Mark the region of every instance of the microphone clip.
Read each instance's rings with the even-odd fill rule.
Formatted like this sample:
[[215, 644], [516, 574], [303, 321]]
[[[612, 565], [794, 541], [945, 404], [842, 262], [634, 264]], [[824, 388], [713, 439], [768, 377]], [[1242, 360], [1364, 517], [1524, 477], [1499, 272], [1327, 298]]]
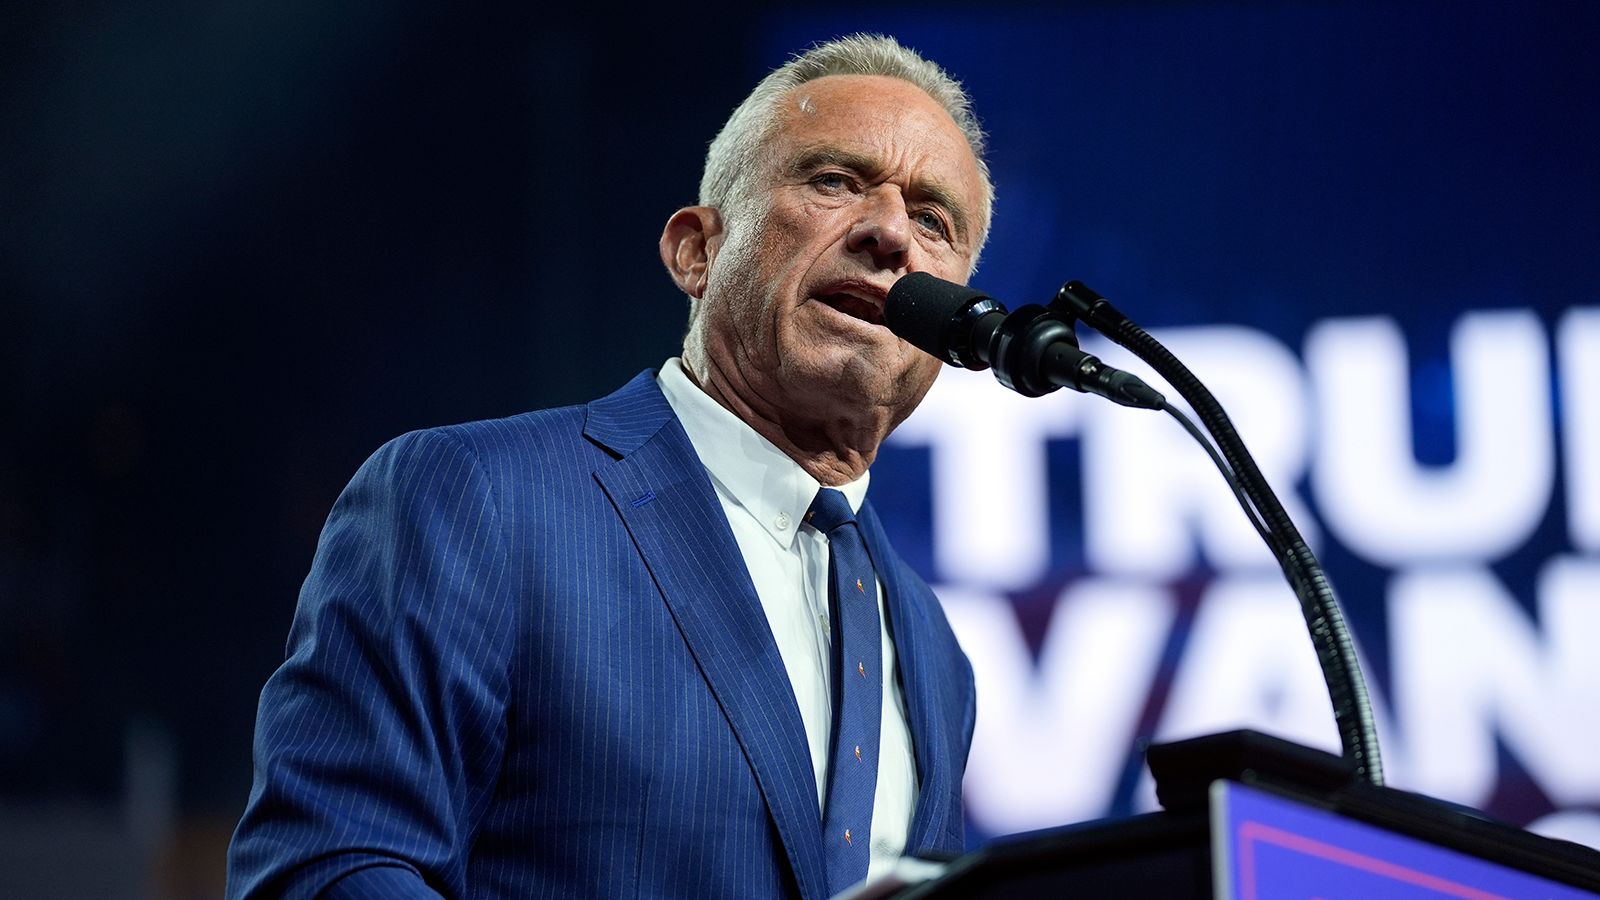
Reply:
[[1004, 320], [993, 336], [990, 357], [997, 380], [1007, 387], [1026, 397], [1037, 397], [1057, 390], [1063, 383], [1048, 377], [1050, 373], [1059, 371], [1063, 362], [1070, 367], [1083, 354], [1067, 355], [1079, 348], [1077, 337], [1070, 320], [1064, 320], [1049, 309], [1039, 304], [1027, 304], [1011, 312]]

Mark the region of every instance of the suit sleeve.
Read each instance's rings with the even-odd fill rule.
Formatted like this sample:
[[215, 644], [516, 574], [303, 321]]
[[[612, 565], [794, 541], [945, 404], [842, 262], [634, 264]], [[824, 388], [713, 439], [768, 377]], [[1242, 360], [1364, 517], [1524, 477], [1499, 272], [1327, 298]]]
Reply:
[[255, 783], [230, 850], [228, 897], [431, 897], [464, 893], [467, 854], [496, 782], [504, 745], [516, 611], [492, 486], [470, 451], [446, 430], [408, 434], [383, 447], [365, 464], [339, 498], [326, 525], [292, 625], [286, 662], [269, 680], [261, 696], [254, 749]]

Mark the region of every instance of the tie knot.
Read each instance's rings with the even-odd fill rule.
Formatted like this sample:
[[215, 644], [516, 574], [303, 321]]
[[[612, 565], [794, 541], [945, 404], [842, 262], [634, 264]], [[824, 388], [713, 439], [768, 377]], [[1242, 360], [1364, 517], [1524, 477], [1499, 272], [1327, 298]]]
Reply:
[[806, 515], [806, 521], [820, 532], [829, 533], [841, 525], [854, 522], [856, 517], [846, 497], [840, 491], [829, 488], [820, 488]]

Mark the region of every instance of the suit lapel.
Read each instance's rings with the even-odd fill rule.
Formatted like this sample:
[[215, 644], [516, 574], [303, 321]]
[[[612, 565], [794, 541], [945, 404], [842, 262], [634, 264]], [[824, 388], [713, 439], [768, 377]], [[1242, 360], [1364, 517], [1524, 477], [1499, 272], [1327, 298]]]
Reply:
[[751, 766], [785, 848], [803, 897], [826, 897], [816, 785], [804, 729], [788, 677], [742, 557], [705, 470], [648, 371], [616, 393], [590, 405], [585, 434], [622, 457], [594, 474], [623, 520]]
[[947, 836], [950, 799], [959, 786], [952, 784], [952, 765], [948, 752], [948, 730], [960, 727], [941, 705], [933, 654], [941, 652], [929, 639], [926, 614], [917, 603], [919, 592], [889, 545], [881, 525], [870, 505], [864, 505], [860, 515], [865, 540], [887, 594], [886, 603], [921, 785], [906, 842], [906, 853], [953, 849]]

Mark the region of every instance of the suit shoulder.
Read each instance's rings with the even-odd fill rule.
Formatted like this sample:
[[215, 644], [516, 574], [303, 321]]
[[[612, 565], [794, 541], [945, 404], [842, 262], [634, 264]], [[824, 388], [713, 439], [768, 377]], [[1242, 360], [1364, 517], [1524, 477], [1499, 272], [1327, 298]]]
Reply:
[[583, 441], [585, 408], [582, 404], [526, 412], [502, 418], [479, 420], [438, 427], [424, 430], [455, 441], [485, 459], [504, 454], [534, 451]]
[[655, 383], [653, 370], [644, 370], [617, 391], [588, 403], [538, 410], [502, 418], [480, 420], [414, 431], [393, 440], [380, 449], [379, 455], [403, 455], [447, 442], [471, 456], [491, 478], [500, 474], [523, 475], [529, 472], [589, 465], [632, 449], [658, 431], [672, 416], [670, 408]]
[[389, 440], [374, 453], [367, 465], [380, 461], [405, 467], [416, 464], [422, 458], [438, 456], [465, 457], [487, 474], [493, 475], [509, 468], [525, 470], [531, 465], [538, 465], [540, 457], [555, 455], [572, 456], [586, 441], [583, 436], [584, 407], [580, 405], [533, 411], [502, 418], [479, 420], [414, 430]]

